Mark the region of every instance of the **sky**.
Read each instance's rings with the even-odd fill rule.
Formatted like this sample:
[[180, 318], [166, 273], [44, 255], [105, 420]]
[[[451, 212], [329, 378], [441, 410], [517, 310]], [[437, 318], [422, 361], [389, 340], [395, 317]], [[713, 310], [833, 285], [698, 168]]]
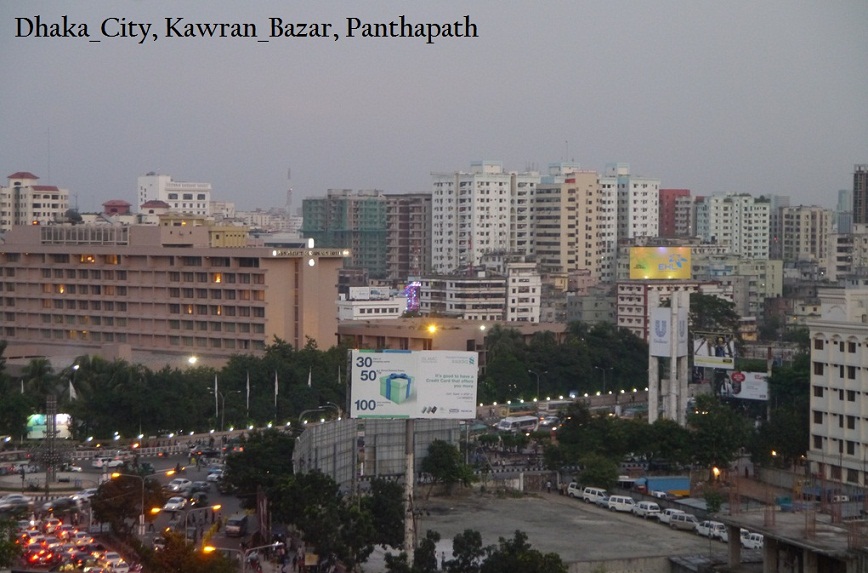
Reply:
[[[307, 2], [295, 1], [159, 0], [7, 1], [0, 2], [0, 73], [5, 79], [0, 96], [0, 176], [30, 170], [41, 182], [69, 189], [73, 206], [90, 213], [112, 198], [135, 204], [137, 177], [151, 171], [213, 185], [212, 199], [234, 201], [240, 211], [284, 206], [290, 186], [294, 213], [304, 198], [324, 196], [328, 189], [380, 189], [387, 193], [429, 192], [432, 172], [468, 171], [472, 161], [497, 160], [509, 171], [547, 170], [550, 163], [568, 160], [601, 172], [608, 163], [627, 162], [635, 175], [658, 178], [663, 188], [689, 188], [695, 196], [728, 192], [789, 195], [793, 204], [836, 206], [838, 189], [851, 189], [854, 164], [868, 164], [868, 3], [864, 0], [689, 0], [403, 1], [387, 0]], [[401, 17], [413, 24], [474, 23], [478, 37], [421, 38], [349, 37], [348, 22], [387, 23]], [[255, 23], [257, 38], [173, 37], [166, 20], [181, 23]], [[331, 24], [328, 38], [270, 38], [272, 17], [286, 23]], [[61, 24], [64, 14], [77, 34], [85, 23], [89, 37], [36, 37], [35, 24]], [[130, 24], [151, 24], [143, 44], [140, 27]]]

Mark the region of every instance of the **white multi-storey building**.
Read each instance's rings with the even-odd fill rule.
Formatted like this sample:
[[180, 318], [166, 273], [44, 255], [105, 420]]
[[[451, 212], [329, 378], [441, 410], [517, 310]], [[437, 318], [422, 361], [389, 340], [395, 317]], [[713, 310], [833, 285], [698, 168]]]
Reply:
[[727, 194], [697, 198], [695, 219], [697, 235], [706, 241], [729, 245], [732, 252], [753, 259], [769, 259], [770, 203], [762, 198], [757, 199], [747, 194]]
[[863, 289], [819, 289], [820, 316], [808, 321], [811, 345], [810, 441], [807, 456], [813, 475], [850, 485], [868, 486], [868, 471], [865, 461], [868, 456], [868, 416], [866, 394], [868, 387], [868, 297], [868, 290]]
[[600, 177], [600, 208], [598, 220], [598, 227], [601, 244], [600, 267], [601, 279], [606, 282], [615, 282], [617, 247], [619, 240], [643, 237], [657, 237], [659, 229], [659, 180], [631, 175], [628, 164], [619, 163], [607, 165], [604, 175]]
[[532, 199], [540, 179], [537, 172], [520, 173], [505, 172], [501, 162], [491, 161], [472, 162], [470, 172], [433, 173], [432, 216], [432, 267], [435, 272], [452, 272], [459, 269], [471, 269], [478, 265], [481, 255], [486, 253], [515, 251], [530, 255], [532, 244], [533, 215], [531, 211]]
[[0, 230], [5, 231], [17, 225], [35, 225], [46, 224], [64, 216], [69, 207], [69, 191], [52, 185], [37, 185], [39, 177], [29, 172], [17, 172], [8, 176], [8, 185], [0, 188]]
[[505, 321], [510, 322], [525, 322], [538, 323], [540, 320], [542, 283], [540, 275], [536, 272], [536, 265], [532, 263], [510, 263], [507, 268]]
[[153, 200], [160, 200], [168, 204], [172, 212], [205, 216], [211, 216], [211, 194], [212, 188], [210, 183], [187, 182], [173, 181], [170, 175], [161, 175], [154, 172], [138, 177], [138, 206]]
[[781, 230], [781, 237], [782, 257], [784, 261], [807, 261], [812, 260], [820, 262], [824, 267], [828, 255], [829, 245], [828, 241], [833, 228], [834, 214], [832, 210], [816, 206], [782, 207], [781, 212], [782, 225]]

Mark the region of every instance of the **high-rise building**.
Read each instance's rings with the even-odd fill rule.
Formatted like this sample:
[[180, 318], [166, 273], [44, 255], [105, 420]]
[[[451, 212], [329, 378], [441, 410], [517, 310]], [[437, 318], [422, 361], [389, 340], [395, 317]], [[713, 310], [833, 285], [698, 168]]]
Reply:
[[750, 259], [769, 259], [770, 202], [763, 198], [756, 199], [748, 194], [726, 194], [707, 197], [698, 197], [695, 204], [696, 234], [703, 240], [729, 246], [732, 252]]
[[496, 252], [530, 254], [532, 249], [533, 214], [532, 209], [533, 197], [541, 176], [535, 172], [516, 173], [504, 171], [502, 163], [495, 161], [472, 162], [470, 172], [433, 173], [432, 220], [432, 270], [437, 273], [468, 272], [478, 265], [483, 254]]
[[667, 238], [679, 238], [691, 236], [692, 226], [691, 222], [692, 208], [692, 201], [690, 189], [659, 189], [659, 236]]
[[212, 188], [210, 183], [188, 182], [175, 181], [168, 175], [161, 175], [154, 172], [150, 172], [138, 178], [138, 205], [140, 206], [150, 201], [158, 200], [167, 203], [171, 212], [203, 216], [211, 216], [211, 194]]
[[386, 250], [387, 279], [395, 281], [405, 281], [411, 275], [417, 276], [431, 271], [431, 216], [431, 193], [420, 193], [418, 194], [394, 194], [386, 195], [386, 221], [387, 225]]
[[836, 207], [835, 233], [847, 233], [851, 232], [853, 221], [853, 190], [844, 189], [838, 191], [838, 199]]
[[[868, 423], [862, 413], [862, 406], [868, 386], [868, 370], [860, 366], [864, 361], [862, 354], [868, 352], [863, 342], [868, 336], [868, 327], [865, 323], [865, 309], [868, 304], [868, 290], [863, 289], [820, 289], [818, 293], [820, 301], [820, 316], [808, 321], [811, 344], [811, 384], [810, 400], [811, 422], [807, 457], [810, 464], [810, 473], [825, 482], [827, 488], [837, 487], [836, 491], [845, 491], [842, 486], [864, 486], [868, 481], [868, 468], [865, 463], [868, 452]], [[840, 486], [834, 486], [829, 482], [838, 482]]]
[[360, 190], [355, 192], [349, 189], [329, 189], [326, 197], [303, 199], [303, 218], [302, 235], [307, 238], [313, 238], [317, 246], [327, 248], [346, 248], [352, 251], [351, 259], [346, 263], [348, 268], [365, 269], [371, 278], [385, 279], [388, 273], [387, 264], [387, 198], [381, 190]]
[[788, 196], [776, 195], [764, 195], [759, 199], [768, 202], [769, 206], [769, 235], [768, 239], [769, 249], [769, 258], [782, 261], [783, 251], [782, 239], [783, 229], [782, 209], [790, 206], [790, 199]]
[[4, 270], [0, 283], [5, 311], [0, 316], [0, 330], [10, 349], [8, 355], [21, 354], [12, 348], [30, 347], [42, 357], [53, 349], [79, 349], [78, 354], [95, 353], [109, 345], [127, 345], [131, 352], [158, 356], [183, 354], [224, 359], [238, 353], [258, 353], [278, 337], [297, 348], [303, 348], [310, 337], [324, 347], [333, 344], [336, 328], [337, 273], [347, 252], [326, 249], [251, 247], [245, 243], [246, 228], [207, 226], [203, 220], [181, 220], [181, 216], [169, 215], [157, 225], [83, 225], [17, 226], [6, 233], [5, 242], [0, 245], [0, 265]]
[[597, 171], [581, 171], [577, 165], [552, 164], [549, 168], [549, 175], [543, 178], [537, 187], [533, 205], [534, 221], [533, 252], [541, 273], [548, 277], [559, 276], [566, 280], [571, 271], [586, 270], [590, 272], [592, 282], [599, 281], [600, 241], [598, 234], [598, 222], [600, 207], [600, 191]]
[[868, 164], [858, 164], [854, 166], [853, 185], [853, 205], [852, 209], [853, 217], [852, 221], [856, 224], [868, 224]]
[[29, 172], [17, 172], [8, 176], [8, 185], [0, 188], [0, 231], [6, 231], [17, 225], [40, 225], [53, 222], [65, 215], [69, 208], [69, 191], [52, 185], [41, 185], [37, 184], [39, 177]]
[[829, 251], [829, 237], [832, 232], [833, 211], [817, 206], [797, 206], [781, 208], [782, 222], [781, 244], [783, 260], [791, 262], [813, 260], [820, 262], [824, 267]]

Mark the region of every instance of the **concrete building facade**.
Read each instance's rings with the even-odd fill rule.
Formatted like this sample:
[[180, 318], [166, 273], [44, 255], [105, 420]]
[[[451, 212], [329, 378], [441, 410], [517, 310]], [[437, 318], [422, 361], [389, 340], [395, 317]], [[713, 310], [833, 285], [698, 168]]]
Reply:
[[692, 228], [692, 198], [690, 189], [659, 189], [659, 236], [667, 238], [682, 238], [691, 236]]
[[730, 246], [731, 252], [753, 259], [769, 259], [770, 204], [767, 200], [757, 199], [747, 194], [728, 194], [696, 198], [695, 209], [696, 233], [702, 240]]
[[853, 202], [852, 213], [852, 222], [855, 224], [868, 224], [868, 164], [858, 164], [854, 166], [852, 197]]
[[142, 205], [150, 201], [162, 201], [170, 205], [170, 210], [177, 213], [204, 216], [211, 216], [211, 196], [212, 188], [210, 183], [174, 181], [171, 176], [150, 172], [138, 178], [138, 205]]
[[782, 207], [781, 212], [782, 225], [781, 230], [781, 253], [784, 261], [817, 260], [821, 266], [825, 266], [829, 250], [829, 237], [833, 232], [834, 213], [830, 210], [817, 206]]
[[261, 352], [276, 336], [301, 349], [309, 337], [324, 347], [333, 346], [336, 328], [337, 273], [348, 252], [325, 249], [280, 249], [238, 246], [238, 238], [225, 228], [181, 223], [173, 218], [160, 225], [108, 226], [18, 226], [9, 231], [0, 249], [3, 301], [6, 311], [0, 317], [3, 337], [10, 342], [9, 355], [15, 354], [15, 346], [35, 347], [46, 352], [52, 347], [81, 349], [81, 353], [93, 353], [106, 345], [125, 344], [134, 352], [162, 355], [194, 355], [225, 359], [234, 354]]
[[38, 185], [39, 177], [29, 172], [17, 172], [7, 176], [7, 186], [0, 186], [0, 231], [6, 231], [17, 225], [43, 225], [54, 222], [64, 216], [69, 207], [69, 191], [52, 185]]

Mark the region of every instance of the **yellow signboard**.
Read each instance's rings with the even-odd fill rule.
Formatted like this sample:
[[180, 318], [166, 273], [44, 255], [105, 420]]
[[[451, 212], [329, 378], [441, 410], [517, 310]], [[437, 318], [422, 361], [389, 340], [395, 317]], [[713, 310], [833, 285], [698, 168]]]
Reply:
[[631, 247], [630, 252], [630, 279], [638, 280], [647, 279], [691, 279], [691, 247]]

